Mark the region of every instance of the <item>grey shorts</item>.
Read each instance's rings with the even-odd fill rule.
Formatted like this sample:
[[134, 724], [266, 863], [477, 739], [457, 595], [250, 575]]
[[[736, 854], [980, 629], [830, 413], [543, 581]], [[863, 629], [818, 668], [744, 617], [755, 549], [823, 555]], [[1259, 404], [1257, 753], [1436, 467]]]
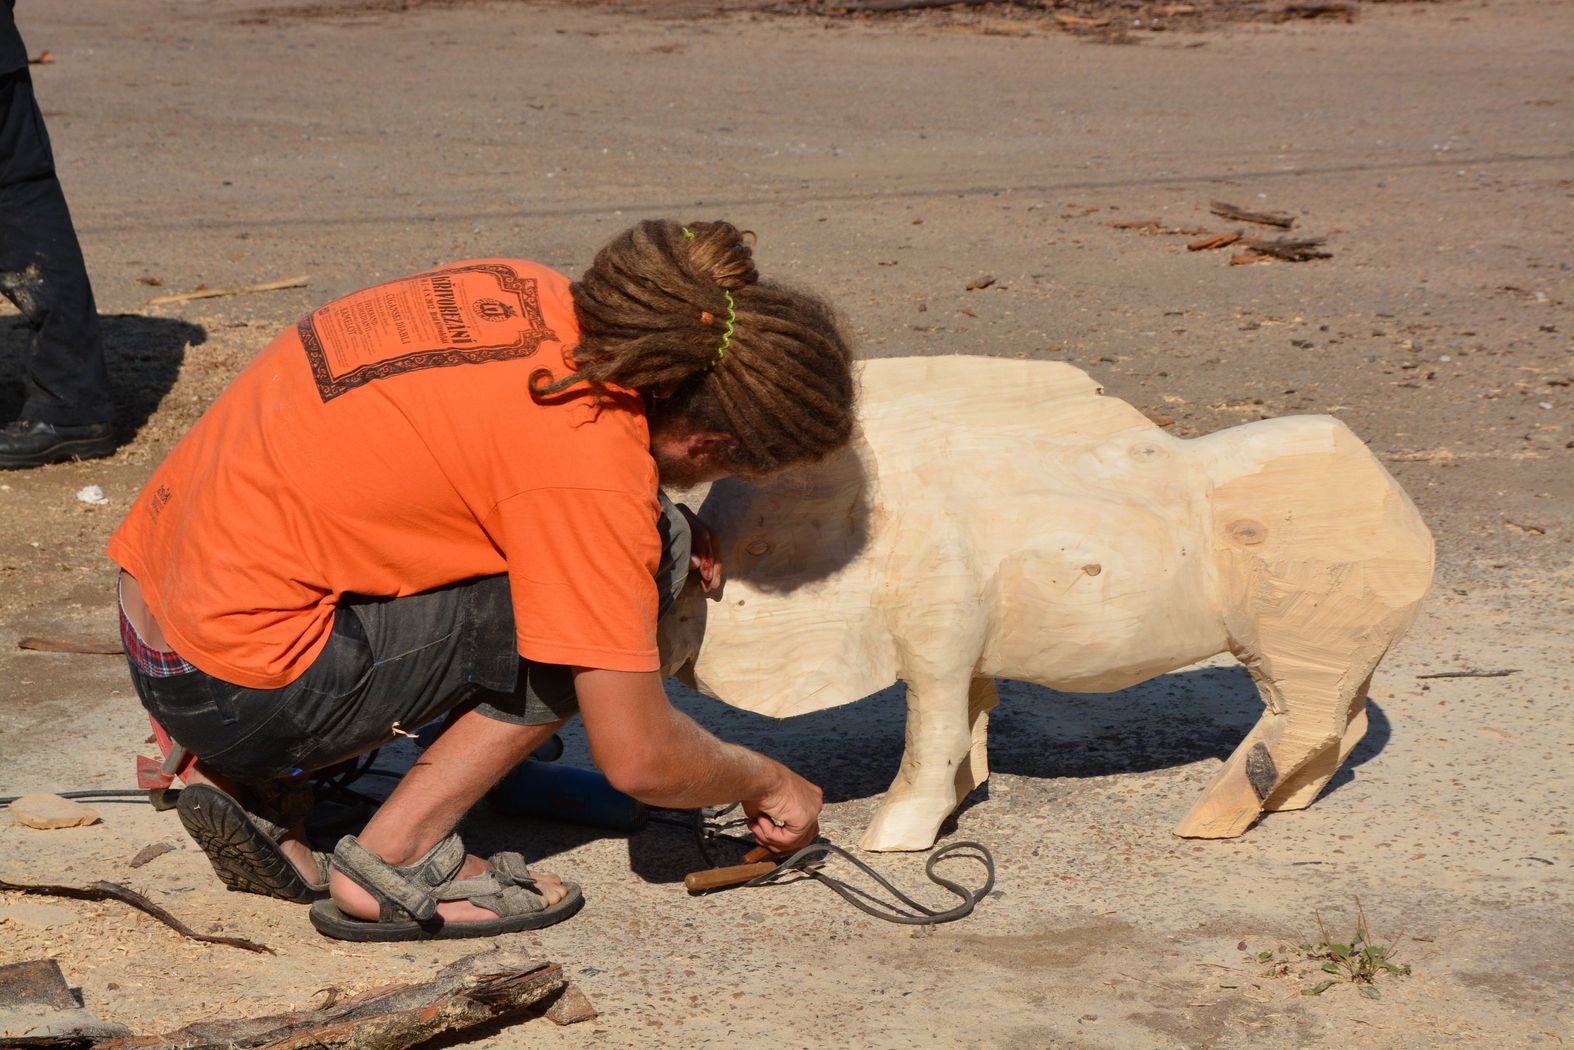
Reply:
[[[168, 676], [150, 675], [128, 658], [134, 686], [147, 712], [179, 743], [214, 771], [244, 781], [261, 781], [326, 767], [366, 752], [445, 715], [470, 710], [501, 721], [531, 725], [550, 724], [571, 717], [578, 709], [570, 667], [526, 661], [517, 656], [514, 613], [506, 575], [465, 581], [393, 600], [347, 596], [336, 611], [330, 640], [304, 674], [276, 690], [238, 687], [199, 670]], [[685, 518], [662, 496], [663, 513], [658, 522], [664, 549], [656, 578], [662, 615], [687, 581], [691, 534]]]

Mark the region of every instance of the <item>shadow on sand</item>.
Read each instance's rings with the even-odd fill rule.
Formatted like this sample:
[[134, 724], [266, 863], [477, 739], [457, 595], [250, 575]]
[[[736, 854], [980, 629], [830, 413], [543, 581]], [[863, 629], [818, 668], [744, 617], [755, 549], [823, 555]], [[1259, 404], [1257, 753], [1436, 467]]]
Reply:
[[[128, 444], [148, 422], [177, 380], [187, 348], [203, 344], [208, 336], [204, 327], [183, 320], [128, 314], [101, 314], [99, 318], [105, 342], [107, 365], [116, 415], [117, 445]], [[23, 406], [23, 369], [30, 348], [31, 330], [20, 316], [0, 319], [0, 421], [15, 419]]]

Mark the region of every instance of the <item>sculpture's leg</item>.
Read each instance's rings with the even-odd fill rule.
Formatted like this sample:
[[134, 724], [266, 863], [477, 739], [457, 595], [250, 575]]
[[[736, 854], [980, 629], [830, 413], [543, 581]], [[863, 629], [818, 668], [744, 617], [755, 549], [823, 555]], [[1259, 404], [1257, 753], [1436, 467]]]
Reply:
[[1315, 666], [1305, 661], [1272, 677], [1259, 665], [1248, 667], [1263, 694], [1268, 710], [1215, 776], [1198, 801], [1174, 831], [1183, 837], [1232, 838], [1247, 830], [1263, 812], [1306, 807], [1316, 797], [1364, 733], [1366, 725], [1364, 706], [1366, 684], [1378, 653], [1363, 660], [1355, 654], [1333, 663], [1324, 658]]
[[955, 796], [959, 804], [976, 788], [989, 778], [987, 735], [989, 714], [998, 704], [999, 700], [994, 678], [973, 678], [968, 694], [968, 715], [971, 741], [967, 756], [957, 768], [955, 780]]
[[954, 810], [961, 797], [958, 790], [965, 768], [970, 770], [973, 735], [970, 729], [971, 700], [970, 675], [953, 679], [916, 678], [907, 683], [906, 749], [897, 775], [859, 844], [862, 849], [873, 851], [925, 850], [932, 846], [943, 821]]
[[1366, 701], [1371, 678], [1369, 673], [1351, 699], [1346, 727], [1337, 747], [1325, 748], [1306, 763], [1299, 772], [1283, 781], [1263, 804], [1263, 812], [1274, 812], [1304, 809], [1311, 804], [1363, 737], [1367, 729]]

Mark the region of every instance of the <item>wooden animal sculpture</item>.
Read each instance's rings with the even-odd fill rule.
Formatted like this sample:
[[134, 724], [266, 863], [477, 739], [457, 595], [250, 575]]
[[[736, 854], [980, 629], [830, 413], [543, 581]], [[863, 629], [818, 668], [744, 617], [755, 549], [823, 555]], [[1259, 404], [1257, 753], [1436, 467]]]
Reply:
[[1058, 363], [967, 357], [870, 360], [862, 370], [861, 434], [844, 453], [813, 467], [758, 481], [730, 479], [712, 486], [701, 511], [720, 531], [728, 579], [720, 600], [707, 602], [692, 585], [663, 622], [663, 662], [702, 691], [750, 711], [782, 718], [851, 702], [902, 680], [907, 686], [906, 750], [893, 784], [860, 843], [865, 850], [925, 850], [962, 797], [988, 777], [986, 730], [998, 676], [1079, 692], [1112, 692], [1226, 651], [1242, 662], [1260, 689], [1266, 711], [1175, 830], [1184, 837], [1239, 836], [1265, 812], [1305, 808], [1365, 734], [1365, 694], [1374, 668], [1412, 621], [1432, 576], [1433, 540], [1409, 498], [1357, 437], [1331, 416], [1300, 416], [1254, 422], [1190, 441], [1172, 437], [1074, 367]]

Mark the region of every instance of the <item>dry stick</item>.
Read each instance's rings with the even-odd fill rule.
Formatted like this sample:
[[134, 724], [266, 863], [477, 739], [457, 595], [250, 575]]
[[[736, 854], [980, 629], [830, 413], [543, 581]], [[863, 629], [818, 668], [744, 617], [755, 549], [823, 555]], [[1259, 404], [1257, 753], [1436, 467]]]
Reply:
[[308, 279], [305, 274], [294, 277], [247, 286], [212, 288], [203, 288], [151, 298], [145, 301], [145, 305], [163, 305], [200, 299], [278, 290], [304, 286]]
[[1268, 225], [1287, 229], [1293, 227], [1295, 220], [1293, 216], [1277, 213], [1251, 212], [1221, 201], [1210, 201], [1210, 210], [1214, 214], [1227, 219], [1250, 222], [1262, 225]]
[[1277, 10], [1273, 15], [1277, 21], [1286, 21], [1293, 18], [1313, 19], [1327, 17], [1333, 17], [1347, 23], [1352, 21], [1355, 9], [1349, 4], [1338, 2], [1334, 3], [1291, 4]]
[[874, 12], [890, 12], [958, 6], [983, 6], [1001, 0], [844, 0], [844, 2], [825, 4], [826, 7], [840, 10], [849, 13]]
[[6, 891], [93, 901], [117, 900], [144, 912], [186, 937], [202, 942], [227, 945], [258, 953], [277, 954], [271, 947], [240, 938], [198, 934], [161, 907], [142, 895], [123, 886], [106, 881], [99, 881], [88, 887], [74, 887], [50, 885], [14, 884], [0, 879], [0, 891]]
[[1102, 28], [1110, 24], [1111, 18], [1090, 18], [1067, 14], [1057, 14], [1053, 17], [1057, 23], [1066, 28]]
[[18, 640], [18, 648], [33, 651], [90, 655], [121, 655], [124, 649], [119, 642], [78, 641], [29, 636]]
[[1418, 679], [1473, 678], [1486, 678], [1505, 677], [1516, 673], [1520, 673], [1520, 669], [1500, 669], [1498, 670], [1473, 670], [1433, 673], [1417, 675]]

